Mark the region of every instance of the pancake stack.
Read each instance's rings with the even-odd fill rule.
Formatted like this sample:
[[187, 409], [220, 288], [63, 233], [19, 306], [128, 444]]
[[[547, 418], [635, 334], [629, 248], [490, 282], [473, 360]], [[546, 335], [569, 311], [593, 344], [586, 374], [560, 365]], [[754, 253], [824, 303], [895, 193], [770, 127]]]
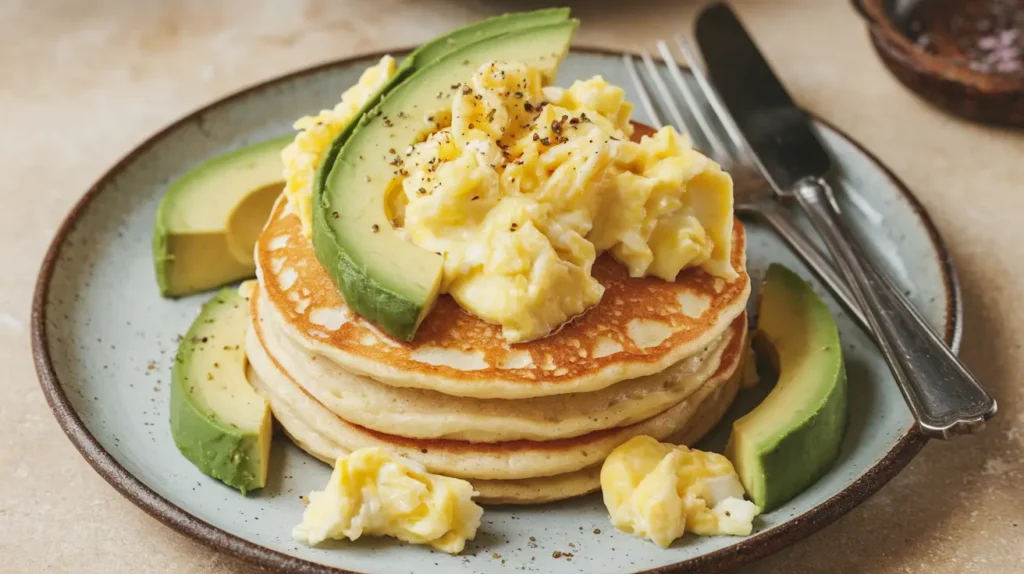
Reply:
[[581, 495], [598, 489], [600, 465], [616, 446], [639, 434], [687, 445], [695, 442], [716, 424], [735, 396], [747, 347], [745, 305], [751, 284], [745, 270], [745, 236], [741, 224], [734, 224], [732, 262], [739, 276], [726, 282], [699, 269], [684, 270], [673, 283], [651, 278], [630, 278], [619, 264], [606, 255], [597, 260], [592, 273], [606, 289], [602, 302], [544, 339], [510, 346], [499, 329], [463, 312], [451, 298], [442, 296], [411, 342], [397, 341], [349, 310], [315, 256], [310, 240], [302, 234], [300, 220], [279, 200], [255, 248], [259, 282], [250, 297], [252, 324], [245, 341], [251, 382], [269, 401], [275, 416], [298, 446], [331, 465], [337, 457], [366, 446], [384, 446], [424, 464], [430, 471], [471, 481], [482, 503], [539, 503]]

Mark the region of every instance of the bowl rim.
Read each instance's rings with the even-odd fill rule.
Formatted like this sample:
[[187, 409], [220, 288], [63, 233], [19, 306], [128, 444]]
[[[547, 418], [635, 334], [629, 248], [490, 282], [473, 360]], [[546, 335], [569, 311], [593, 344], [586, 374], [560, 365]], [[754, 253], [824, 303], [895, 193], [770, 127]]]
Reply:
[[[203, 521], [152, 490], [115, 460], [87, 429], [66, 395], [55, 369], [47, 341], [47, 306], [51, 283], [62, 247], [81, 216], [112, 178], [174, 130], [213, 109], [227, 105], [254, 92], [288, 81], [385, 55], [405, 55], [413, 48], [396, 48], [388, 50], [374, 50], [324, 62], [252, 84], [200, 107], [165, 126], [136, 146], [104, 172], [69, 211], [51, 241], [40, 268], [35, 286], [31, 311], [31, 338], [33, 359], [42, 391], [59, 425], [84, 459], [117, 491], [160, 522], [208, 546], [269, 570], [309, 574], [363, 574], [291, 556], [249, 541]], [[702, 573], [718, 572], [765, 556], [806, 537], [833, 522], [876, 492], [908, 464], [929, 440], [911, 424], [890, 451], [847, 487], [816, 506], [776, 527], [740, 540], [730, 546], [672, 564], [643, 571], [637, 574]], [[956, 352], [962, 336], [962, 300], [959, 281], [950, 253], [937, 228], [925, 208], [906, 185], [873, 154], [839, 128], [811, 113], [813, 119], [840, 135], [873, 162], [890, 181], [924, 224], [943, 275], [946, 297], [946, 321], [943, 338]], [[600, 55], [619, 56], [633, 52], [593, 46], [573, 45], [572, 51]]]
[[853, 6], [866, 22], [877, 49], [881, 50], [905, 67], [940, 78], [946, 81], [960, 85], [964, 85], [980, 92], [992, 95], [1006, 93], [1024, 95], [1024, 76], [999, 74], [991, 74], [972, 69], [955, 60], [937, 56], [923, 49], [900, 31], [886, 7], [888, 0], [850, 0]]

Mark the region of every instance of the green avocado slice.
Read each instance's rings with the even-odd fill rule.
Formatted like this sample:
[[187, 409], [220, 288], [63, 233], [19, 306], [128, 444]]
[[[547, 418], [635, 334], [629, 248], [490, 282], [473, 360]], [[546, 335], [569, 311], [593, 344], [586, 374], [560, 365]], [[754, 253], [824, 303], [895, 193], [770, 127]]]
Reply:
[[362, 106], [355, 119], [338, 134], [320, 158], [314, 179], [314, 205], [322, 192], [325, 178], [334, 164], [339, 152], [358, 125], [361, 118], [380, 102], [382, 98], [412, 74], [452, 52], [474, 42], [517, 30], [567, 21], [570, 13], [569, 8], [550, 8], [524, 12], [503, 14], [459, 28], [422, 45], [407, 56], [396, 71], [395, 75]]
[[785, 267], [773, 263], [769, 268], [761, 291], [756, 346], [778, 367], [778, 380], [771, 392], [755, 409], [734, 423], [726, 450], [727, 457], [732, 461], [751, 500], [765, 512], [785, 503], [814, 483], [829, 470], [839, 455], [847, 421], [847, 382], [838, 328], [830, 311], [804, 280]]
[[265, 486], [266, 482], [272, 431], [272, 417], [268, 402], [251, 387], [246, 376], [246, 360], [244, 350], [244, 337], [250, 321], [247, 301], [235, 288], [223, 288], [205, 305], [180, 344], [172, 371], [170, 425], [175, 444], [184, 456], [205, 473], [245, 493]]
[[269, 215], [272, 205], [283, 188], [281, 151], [292, 139], [287, 136], [244, 147], [215, 157], [200, 164], [172, 183], [162, 199], [156, 215], [152, 241], [152, 248], [155, 272], [161, 294], [165, 296], [181, 296], [209, 290], [256, 274], [252, 252], [258, 234]]
[[404, 149], [421, 137], [428, 118], [449, 105], [455, 89], [485, 63], [496, 60], [521, 62], [538, 68], [553, 77], [579, 23], [571, 21], [513, 31], [468, 45], [419, 70], [387, 95], [381, 104], [364, 117], [339, 154], [313, 206], [313, 243], [317, 257], [345, 298], [347, 306], [398, 339], [412, 340], [419, 325], [436, 300], [442, 273], [442, 257], [405, 241], [392, 226], [385, 210], [385, 197], [395, 172], [388, 156], [390, 149]]

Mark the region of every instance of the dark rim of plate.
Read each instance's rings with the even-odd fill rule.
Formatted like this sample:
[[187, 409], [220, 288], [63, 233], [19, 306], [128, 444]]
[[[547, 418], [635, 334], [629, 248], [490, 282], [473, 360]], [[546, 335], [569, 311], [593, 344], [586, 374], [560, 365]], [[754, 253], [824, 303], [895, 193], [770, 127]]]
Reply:
[[[171, 131], [213, 109], [275, 84], [387, 54], [404, 55], [411, 49], [395, 49], [361, 54], [321, 64], [277, 77], [243, 89], [194, 111], [162, 129], [135, 148], [110, 168], [78, 201], [63, 221], [48, 249], [36, 281], [31, 316], [32, 351], [40, 384], [51, 410], [71, 442], [96, 471], [119, 492], [149, 514], [172, 528], [212, 547], [271, 570], [310, 574], [360, 574], [294, 557], [248, 541], [218, 528], [188, 513], [149, 488], [117, 462], [88, 431], [69, 401], [55, 372], [47, 343], [46, 310], [50, 284], [62, 246], [81, 215], [112, 177]], [[928, 440], [913, 427], [908, 428], [890, 451], [848, 487], [810, 510], [778, 526], [740, 540], [730, 546], [674, 564], [645, 571], [640, 574], [707, 573], [718, 572], [765, 556], [806, 537], [829, 524], [868, 498], [905, 467]], [[841, 135], [872, 161], [895, 185], [926, 227], [944, 275], [947, 297], [944, 339], [956, 350], [961, 342], [962, 304], [958, 278], [949, 253], [937, 229], [924, 208], [905, 184], [876, 157], [841, 130], [815, 115], [815, 120]], [[623, 52], [604, 48], [574, 46], [572, 51], [618, 56]]]

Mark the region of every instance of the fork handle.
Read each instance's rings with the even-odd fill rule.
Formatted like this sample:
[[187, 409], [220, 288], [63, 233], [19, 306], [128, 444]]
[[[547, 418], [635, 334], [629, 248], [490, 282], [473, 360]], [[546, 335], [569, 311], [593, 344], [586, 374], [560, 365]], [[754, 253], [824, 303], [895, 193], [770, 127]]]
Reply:
[[995, 414], [997, 407], [994, 399], [934, 332], [917, 312], [875, 268], [866, 258], [842, 220], [840, 209], [828, 184], [822, 178], [805, 178], [795, 185], [792, 192], [829, 249], [873, 331], [879, 346], [922, 433], [928, 436], [946, 439], [980, 430], [986, 420]]

